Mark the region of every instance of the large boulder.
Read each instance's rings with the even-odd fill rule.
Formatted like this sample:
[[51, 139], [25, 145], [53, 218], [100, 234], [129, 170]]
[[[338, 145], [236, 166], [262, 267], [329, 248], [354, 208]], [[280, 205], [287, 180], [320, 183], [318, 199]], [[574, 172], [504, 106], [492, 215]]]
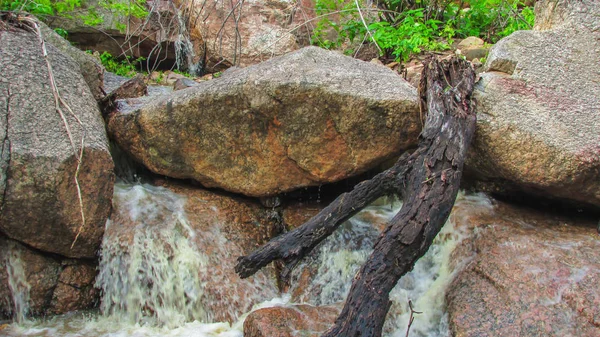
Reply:
[[485, 186], [497, 191], [519, 190], [548, 197], [565, 199], [600, 206], [600, 101], [599, 68], [600, 52], [600, 7], [594, 0], [572, 1], [558, 1], [542, 0], [535, 5], [538, 16], [534, 30], [516, 32], [498, 42], [491, 50], [485, 66], [485, 73], [476, 87], [475, 96], [478, 101], [478, 125], [467, 167]]
[[221, 77], [143, 104], [138, 104], [112, 115], [108, 122], [109, 133], [123, 149], [155, 173], [177, 178], [193, 178], [207, 187], [218, 187], [226, 190], [251, 196], [268, 196], [300, 188], [333, 182], [361, 173], [398, 154], [416, 143], [420, 127], [417, 91], [398, 75], [389, 69], [314, 47], [308, 47], [258, 65], [237, 70]]
[[[6, 31], [0, 31], [0, 135], [2, 143], [0, 166], [0, 228], [7, 236], [40, 250], [74, 258], [83, 257], [94, 258], [101, 242], [104, 227], [110, 211], [114, 179], [113, 166], [103, 121], [94, 98], [80, 72], [80, 68], [73, 58], [63, 53], [50, 42], [45, 45], [52, 68], [55, 82], [62, 101], [68, 105], [60, 104], [62, 115], [57, 111], [47, 65], [37, 35], [17, 28], [10, 28]], [[78, 169], [77, 155], [84, 132], [83, 146], [84, 150], [82, 163]], [[75, 178], [77, 172], [83, 205], [81, 210]], [[82, 223], [82, 210], [85, 216], [85, 224]], [[83, 127], [76, 121], [75, 116], [81, 121]]]
[[104, 97], [104, 68], [97, 58], [75, 47], [68, 41], [63, 38], [45, 24], [41, 22], [38, 22], [40, 29], [46, 43], [51, 44], [65, 54], [69, 56], [79, 65], [79, 69], [91, 92], [95, 99], [98, 100]]
[[458, 271], [447, 293], [448, 310], [450, 327], [453, 336], [494, 336], [498, 337], [571, 336], [591, 337], [600, 335], [600, 292], [597, 285], [600, 280], [600, 242], [596, 228], [597, 220], [556, 215], [546, 211], [532, 210], [497, 202], [495, 206], [482, 207], [477, 204], [454, 208], [453, 215], [461, 231], [474, 233], [466, 238], [453, 253], [453, 262], [460, 265], [462, 261], [468, 261], [467, 265]]
[[7, 238], [0, 237], [0, 301], [0, 318], [8, 318], [21, 319], [25, 317], [52, 314], [60, 314], [92, 307], [96, 304], [99, 292], [94, 286], [96, 267], [93, 263], [77, 260], [60, 258], [56, 256], [48, 256]]
[[238, 257], [245, 255], [265, 243], [279, 231], [276, 222], [272, 220], [273, 213], [264, 209], [257, 203], [196, 188], [158, 181], [158, 186], [117, 184], [115, 188], [114, 209], [103, 243], [98, 285], [103, 290], [102, 311], [139, 320], [148, 316], [167, 326], [174, 326], [195, 320], [206, 322], [234, 322], [254, 305], [279, 295], [275, 270], [271, 267], [262, 270], [251, 278], [241, 279], [233, 271]]
[[[198, 2], [187, 8], [190, 12], [189, 16], [190, 38], [193, 45], [196, 59], [206, 56], [205, 70], [212, 72], [218, 71], [233, 65], [240, 66], [248, 66], [295, 50], [310, 44], [310, 38], [312, 34], [312, 26], [306, 23], [315, 17], [314, 2], [310, 0], [302, 0], [291, 4], [284, 0], [259, 0], [247, 2], [218, 0], [205, 3]], [[185, 1], [177, 0], [177, 4]], [[198, 16], [203, 19], [197, 21]]]

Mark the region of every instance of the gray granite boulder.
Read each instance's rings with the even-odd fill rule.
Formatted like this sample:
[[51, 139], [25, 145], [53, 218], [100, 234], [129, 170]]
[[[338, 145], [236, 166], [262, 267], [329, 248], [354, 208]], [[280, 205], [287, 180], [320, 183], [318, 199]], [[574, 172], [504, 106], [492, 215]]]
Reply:
[[208, 187], [217, 187], [230, 191], [256, 197], [273, 195], [307, 186], [314, 186], [337, 181], [363, 172], [415, 145], [420, 128], [417, 91], [396, 73], [385, 67], [364, 62], [315, 47], [309, 47], [254, 66], [237, 70], [193, 87], [151, 100], [129, 101], [130, 106], [113, 115], [108, 122], [109, 133], [124, 150], [155, 173], [177, 178], [193, 178]]
[[476, 88], [475, 96], [478, 101], [478, 127], [467, 167], [483, 185], [497, 191], [518, 190], [546, 197], [563, 199], [600, 206], [600, 48], [600, 6], [593, 0], [573, 1], [556, 1], [542, 0], [536, 4], [537, 22], [534, 30], [516, 32], [498, 42], [491, 50], [485, 65], [485, 71]]
[[[57, 111], [46, 62], [37, 35], [27, 31], [12, 27], [8, 30], [0, 32], [0, 115], [0, 138], [2, 145], [0, 160], [0, 230], [9, 237], [40, 250], [74, 258], [95, 256], [101, 242], [105, 224], [110, 211], [114, 181], [113, 162], [108, 149], [108, 142], [102, 118], [93, 95], [80, 72], [80, 67], [75, 60], [50, 43], [45, 44], [60, 96], [72, 111], [60, 104], [66, 123]], [[78, 194], [75, 182], [75, 175], [78, 165], [77, 155], [84, 131], [84, 154], [78, 177], [83, 203], [83, 211], [86, 220], [83, 226]], [[71, 143], [65, 124], [68, 124], [72, 137]], [[74, 115], [82, 122], [83, 127], [75, 120]], [[77, 241], [73, 246], [74, 239], [80, 231]]]

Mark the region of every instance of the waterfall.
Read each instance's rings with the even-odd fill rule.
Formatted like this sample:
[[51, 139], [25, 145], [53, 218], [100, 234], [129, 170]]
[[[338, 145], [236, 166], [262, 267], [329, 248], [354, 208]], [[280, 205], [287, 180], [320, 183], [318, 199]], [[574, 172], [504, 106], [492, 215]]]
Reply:
[[[136, 222], [133, 233], [124, 232], [132, 237], [120, 238], [121, 232], [112, 230], [113, 224], [109, 221], [103, 241], [99, 271], [96, 286], [102, 290], [101, 310], [103, 314], [128, 321], [133, 324], [147, 322], [172, 328], [180, 326], [185, 322], [197, 320], [205, 322], [209, 319], [203, 305], [203, 288], [197, 273], [206, 272], [208, 258], [194, 247], [188, 238], [196, 236], [188, 224], [183, 207], [185, 200], [181, 197], [164, 189], [155, 188], [151, 189], [138, 185], [129, 186], [117, 184], [115, 188], [115, 201], [129, 216], [131, 221]], [[157, 220], [162, 222], [157, 230]]]
[[189, 74], [196, 75], [201, 75], [204, 66], [201, 62], [197, 63], [194, 62], [195, 55], [193, 45], [189, 38], [190, 35], [188, 31], [186, 21], [183, 16], [181, 10], [177, 10], [177, 15], [176, 16], [178, 23], [178, 34], [175, 43], [176, 67], [180, 70], [186, 70]]
[[14, 319], [17, 323], [22, 323], [26, 320], [29, 309], [30, 291], [30, 286], [27, 281], [21, 258], [21, 253], [15, 242], [6, 241], [1, 244], [3, 253], [0, 258], [5, 266], [8, 277], [9, 290], [10, 290], [13, 307], [13, 312], [12, 312]]
[[[401, 207], [401, 201], [384, 202], [378, 201], [357, 214], [318, 247], [315, 252], [297, 267], [292, 276], [292, 288], [288, 294], [281, 294], [266, 285], [270, 280], [254, 276], [243, 294], [249, 298], [244, 302], [230, 294], [235, 290], [227, 279], [215, 272], [225, 256], [238, 256], [239, 251], [226, 251], [227, 240], [216, 226], [200, 229], [193, 221], [193, 215], [186, 212], [187, 197], [166, 188], [136, 183], [118, 183], [115, 187], [113, 215], [107, 225], [101, 252], [97, 285], [102, 291], [100, 312], [77, 313], [12, 325], [2, 331], [8, 336], [41, 336], [156, 337], [160, 336], [243, 337], [243, 322], [246, 315], [254, 309], [276, 305], [285, 306], [300, 302], [318, 305], [338, 304], [345, 299], [355, 273], [368, 257], [381, 228]], [[453, 276], [449, 261], [452, 250], [465, 236], [454, 228], [455, 219], [451, 216], [426, 255], [418, 261], [412, 272], [404, 276], [389, 296], [393, 303], [384, 328], [384, 337], [405, 337], [409, 317], [408, 300], [412, 300], [415, 310], [424, 312], [416, 316], [411, 328], [411, 337], [439, 337], [449, 335], [444, 294]], [[11, 284], [19, 312], [26, 313], [27, 288], [18, 254], [12, 253], [4, 257], [12, 279]], [[461, 194], [455, 206], [491, 207], [486, 196], [465, 196]], [[230, 323], [216, 318], [216, 309], [234, 318]], [[311, 271], [311, 281], [300, 286], [303, 271]], [[213, 251], [209, 252], [204, 247], [209, 242], [215, 243]], [[205, 211], [218, 213], [220, 209], [210, 206]], [[232, 303], [222, 303], [225, 297]], [[246, 303], [255, 303], [254, 308]], [[242, 315], [234, 315], [241, 310]]]
[[[344, 224], [318, 248], [318, 252], [297, 267], [292, 276], [296, 294], [301, 301], [316, 305], [325, 305], [334, 304], [344, 300], [350, 288], [354, 275], [371, 254], [373, 245], [379, 234], [373, 223], [386, 223], [400, 210], [403, 202], [396, 200], [389, 202], [380, 201], [364, 209]], [[410, 335], [414, 337], [440, 337], [449, 336], [448, 318], [446, 313], [445, 292], [453, 277], [456, 270], [450, 267], [450, 256], [457, 246], [467, 235], [455, 229], [456, 219], [451, 216], [442, 229], [427, 252], [415, 265], [412, 271], [402, 277], [390, 294], [391, 306], [384, 328], [384, 336], [393, 337], [405, 337], [410, 317], [409, 300], [413, 302], [413, 308], [422, 313], [415, 316]], [[466, 195], [460, 192], [455, 205], [461, 207], [466, 204], [484, 208], [492, 207], [489, 199], [484, 194]], [[316, 275], [309, 284], [300, 289], [296, 288], [301, 284], [302, 270], [311, 269], [316, 270]]]

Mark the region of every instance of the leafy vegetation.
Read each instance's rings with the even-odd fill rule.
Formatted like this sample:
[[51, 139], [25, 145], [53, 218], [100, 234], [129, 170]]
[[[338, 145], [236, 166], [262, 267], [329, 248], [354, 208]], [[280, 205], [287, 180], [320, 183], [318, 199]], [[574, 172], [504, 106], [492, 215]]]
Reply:
[[[130, 77], [134, 76], [139, 72], [138, 67], [139, 63], [145, 60], [145, 58], [141, 57], [134, 60], [129, 56], [121, 60], [119, 60], [111, 54], [107, 52], [103, 52], [103, 53], [99, 55], [102, 64], [107, 71], [114, 73], [120, 76]], [[90, 53], [92, 51], [87, 51]]]
[[[84, 0], [0, 0], [0, 10], [9, 11], [23, 11], [28, 12], [42, 19], [49, 17], [59, 17], [82, 20], [84, 24], [91, 26], [96, 26], [104, 23], [104, 18], [100, 13], [100, 9], [104, 9], [113, 15], [123, 17], [131, 17], [144, 18], [149, 14], [145, 6], [146, 0], [133, 0], [129, 1], [111, 0], [99, 0], [96, 6], [94, 5], [82, 2]], [[127, 26], [123, 23], [117, 23], [116, 28], [123, 31]], [[63, 29], [59, 34], [64, 36], [65, 30]]]
[[[322, 18], [317, 22], [313, 35], [313, 43], [325, 48], [339, 48], [353, 42], [357, 38], [374, 40], [384, 56], [406, 61], [413, 55], [426, 51], [437, 51], [449, 49], [455, 38], [464, 38], [470, 36], [477, 36], [492, 44], [517, 30], [531, 29], [534, 21], [533, 7], [524, 5], [520, 0], [464, 0], [460, 1], [448, 0], [382, 0], [377, 7], [369, 7], [357, 1], [337, 0], [316, 0], [316, 13]], [[347, 55], [355, 51], [351, 50], [346, 50]]]

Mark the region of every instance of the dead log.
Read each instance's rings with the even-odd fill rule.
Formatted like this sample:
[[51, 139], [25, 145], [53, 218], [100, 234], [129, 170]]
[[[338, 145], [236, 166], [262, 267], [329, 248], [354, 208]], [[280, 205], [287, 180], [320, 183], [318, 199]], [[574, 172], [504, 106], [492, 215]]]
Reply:
[[395, 192], [403, 195], [404, 205], [377, 240], [372, 254], [355, 278], [344, 307], [335, 324], [324, 336], [373, 337], [381, 336], [383, 324], [390, 305], [389, 293], [402, 275], [411, 270], [416, 262], [427, 250], [447, 219], [455, 201], [459, 186], [466, 153], [476, 126], [476, 117], [471, 97], [475, 79], [474, 71], [469, 62], [456, 58], [440, 61], [431, 59], [426, 62], [420, 84], [421, 107], [426, 116], [425, 124], [419, 140], [419, 147], [413, 154], [402, 156], [395, 166], [370, 180], [357, 185], [353, 191], [342, 195], [326, 208], [302, 226], [273, 240], [246, 257], [240, 258], [235, 270], [243, 277], [247, 277], [274, 259], [283, 259], [288, 265], [288, 270], [344, 221], [370, 202], [385, 193]]
[[403, 177], [406, 170], [414, 160], [415, 155], [404, 154], [393, 167], [377, 175], [372, 179], [357, 184], [351, 192], [344, 193], [339, 196], [324, 209], [300, 227], [279, 236], [273, 239], [247, 256], [239, 258], [235, 270], [242, 278], [249, 277], [271, 262], [277, 260], [283, 260], [285, 265], [281, 275], [285, 280], [295, 265], [323, 240], [335, 231], [341, 223], [350, 218], [370, 203], [382, 196], [398, 191], [398, 186], [405, 183], [401, 180], [397, 180], [398, 177]]
[[427, 116], [425, 125], [420, 138], [419, 149], [424, 151], [415, 161], [412, 168], [408, 173], [403, 206], [397, 215], [390, 222], [375, 244], [373, 253], [355, 277], [344, 307], [334, 326], [324, 335], [325, 337], [344, 336], [379, 337], [390, 305], [389, 293], [401, 277], [412, 269], [417, 260], [424, 255], [447, 219], [454, 204], [459, 188], [463, 165], [469, 144], [476, 127], [476, 117], [471, 98], [474, 85], [475, 74], [470, 64], [466, 61], [458, 59], [443, 61], [431, 61], [425, 65], [421, 85], [421, 97], [425, 96]]

